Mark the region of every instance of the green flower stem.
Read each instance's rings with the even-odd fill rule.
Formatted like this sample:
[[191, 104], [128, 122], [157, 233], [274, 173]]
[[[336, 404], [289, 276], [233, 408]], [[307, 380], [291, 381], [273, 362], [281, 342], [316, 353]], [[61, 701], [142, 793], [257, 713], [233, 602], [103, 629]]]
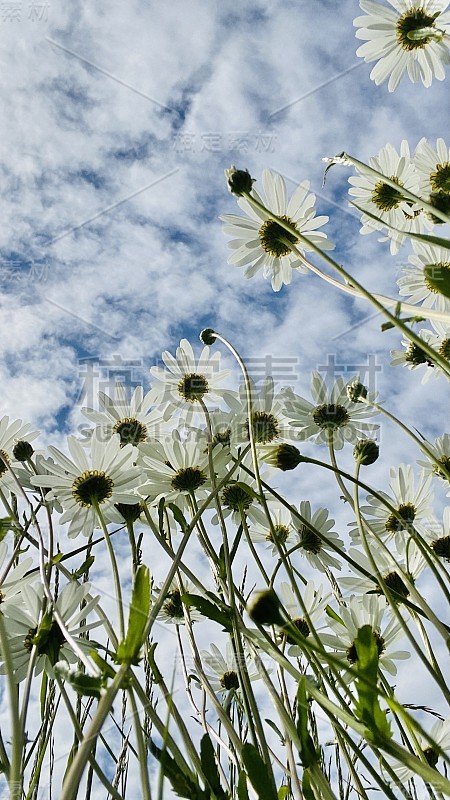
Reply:
[[117, 562], [105, 521], [99, 505], [96, 500], [92, 500], [92, 504], [97, 514], [104, 536], [105, 541], [108, 551], [113, 575], [119, 623], [120, 640], [125, 640], [125, 627], [122, 594], [121, 585]]
[[126, 522], [126, 526], [129, 539], [132, 556], [132, 560], [133, 576], [136, 571], [139, 564], [139, 560], [138, 555], [134, 533], [134, 526], [132, 521], [128, 520]]
[[138, 710], [134, 695], [133, 689], [130, 687], [127, 692], [131, 707], [133, 717], [133, 721], [139, 757], [139, 768], [141, 780], [141, 795], [143, 800], [151, 800], [151, 792], [149, 780], [149, 775], [147, 763], [148, 757], [147, 752], [147, 748], [145, 744]]
[[[389, 604], [393, 613], [401, 625], [404, 633], [418, 656], [432, 677], [438, 685], [447, 701], [450, 703], [450, 691], [448, 690], [440, 669], [436, 670], [426, 657], [399, 611], [395, 597], [381, 574], [368, 542], [365, 528], [367, 523], [364, 524], [359, 504], [358, 485], [355, 481], [354, 498], [354, 506], [359, 530], [365, 553], [373, 569], [377, 584], [379, 585]], [[420, 595], [415, 590], [411, 581], [406, 573], [398, 567], [409, 591], [420, 601]], [[356, 468], [356, 482], [357, 480], [361, 464], [357, 463]], [[386, 551], [391, 555], [397, 568], [397, 562], [393, 557], [391, 552], [385, 547]], [[438, 620], [438, 630], [442, 633], [442, 627]], [[448, 642], [448, 630], [445, 634], [445, 641]], [[379, 544], [382, 544], [379, 539]]]
[[[380, 179], [386, 184], [398, 192], [399, 188], [399, 184], [376, 170], [348, 154], [343, 152], [342, 158], [347, 160], [364, 173]], [[401, 191], [403, 198], [421, 206], [426, 211], [436, 217], [445, 223], [450, 223], [450, 217], [432, 205], [408, 190], [402, 186]]]
[[271, 587], [272, 583], [256, 550], [254, 543], [251, 538], [249, 532], [246, 515], [244, 509], [240, 507], [240, 512], [241, 520], [243, 528], [247, 543], [251, 551], [253, 558], [266, 582], [267, 586]]
[[[403, 332], [406, 337], [412, 341], [432, 358], [433, 362], [438, 364], [445, 373], [450, 377], [450, 365], [442, 356], [411, 330], [397, 317], [390, 313], [383, 304], [384, 300], [380, 302], [372, 293], [365, 289], [362, 285], [327, 254], [306, 237], [301, 234], [291, 225], [278, 217], [249, 193], [244, 193], [245, 197], [251, 205], [257, 208], [286, 230], [298, 240], [322, 258], [352, 286], [358, 290], [359, 294], [368, 300], [391, 322]], [[283, 242], [294, 253], [299, 257], [306, 266], [311, 267], [309, 263], [287, 237]], [[398, 301], [388, 303], [397, 306]], [[415, 315], [418, 309], [413, 306]]]
[[323, 773], [318, 763], [313, 763], [307, 768], [308, 770], [310, 781], [315, 787], [316, 791], [314, 792], [320, 800], [337, 800], [336, 796], [332, 790], [328, 780]]
[[11, 792], [11, 800], [20, 800], [22, 793], [23, 780], [22, 763], [25, 742], [24, 729], [22, 726], [19, 711], [19, 706], [18, 687], [14, 679], [14, 671], [12, 658], [8, 638], [3, 619], [3, 615], [0, 612], [0, 639], [2, 656], [6, 669], [9, 703], [11, 714], [11, 733], [12, 747], [11, 758], [9, 766], [8, 782]]
[[92, 719], [90, 727], [82, 739], [77, 753], [65, 776], [59, 800], [75, 800], [77, 795], [82, 776], [92, 750], [96, 742], [105, 721], [111, 710], [115, 697], [121, 688], [128, 675], [130, 664], [122, 663], [115, 677], [100, 699], [95, 713]]
[[337, 464], [336, 456], [334, 447], [333, 434], [332, 428], [328, 433], [328, 443], [331, 463], [334, 469], [334, 474], [338, 485], [351, 508], [353, 508], [353, 499], [351, 495], [347, 489], [342, 479], [342, 476]]

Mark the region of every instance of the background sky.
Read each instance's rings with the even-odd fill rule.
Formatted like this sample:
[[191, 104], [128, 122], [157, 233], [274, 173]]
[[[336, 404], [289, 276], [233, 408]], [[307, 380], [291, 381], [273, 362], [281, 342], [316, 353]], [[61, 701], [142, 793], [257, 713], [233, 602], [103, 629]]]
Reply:
[[[336, 363], [345, 377], [374, 364], [376, 387], [392, 411], [433, 439], [446, 431], [448, 403], [444, 380], [420, 384], [421, 372], [389, 367], [390, 349], [401, 345], [398, 333], [380, 331], [381, 320], [364, 301], [347, 298], [314, 276], [295, 274], [291, 285], [276, 295], [260, 274], [248, 282], [240, 269], [227, 265], [229, 252], [218, 214], [239, 212], [223, 177], [230, 164], [249, 169], [259, 189], [264, 167], [283, 174], [290, 192], [306, 178], [317, 196], [317, 212], [331, 216], [326, 232], [336, 244], [336, 259], [367, 288], [395, 297], [396, 279], [410, 252], [407, 244], [394, 259], [375, 235], [360, 237], [358, 215], [347, 206], [347, 169], [334, 167], [322, 189], [323, 157], [346, 151], [365, 161], [388, 142], [398, 148], [405, 137], [413, 150], [421, 137], [449, 139], [449, 82], [434, 82], [429, 90], [404, 78], [394, 95], [369, 81], [370, 66], [357, 58], [353, 19], [361, 13], [356, 0], [239, 1], [174, 0], [170, 3], [109, 0], [38, 3], [0, 1], [1, 99], [0, 352], [1, 413], [21, 418], [43, 432], [40, 445], [64, 446], [66, 434], [82, 430], [81, 406], [94, 404], [98, 387], [108, 391], [117, 376], [133, 387], [141, 381], [149, 389], [149, 366], [159, 363], [162, 350], [174, 352], [182, 336], [196, 344], [201, 328], [212, 327], [229, 337], [247, 361], [256, 380], [272, 372], [278, 388], [292, 384], [298, 393], [309, 397], [310, 372]], [[381, 423], [382, 460], [371, 473], [386, 489], [389, 465], [417, 458], [411, 443]], [[327, 506], [327, 483], [313, 472], [301, 475], [301, 497]], [[232, 367], [238, 383], [237, 370], [224, 352], [223, 364]], [[318, 456], [318, 449], [311, 445], [307, 453]]]

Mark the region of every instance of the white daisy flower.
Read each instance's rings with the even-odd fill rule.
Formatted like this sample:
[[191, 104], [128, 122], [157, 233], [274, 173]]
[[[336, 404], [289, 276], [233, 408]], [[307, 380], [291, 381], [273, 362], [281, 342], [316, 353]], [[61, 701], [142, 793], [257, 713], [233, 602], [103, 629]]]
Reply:
[[[361, 386], [358, 381], [352, 380], [346, 383], [342, 377], [338, 377], [332, 388], [328, 390], [325, 382], [318, 372], [313, 372], [311, 378], [311, 392], [314, 404], [297, 395], [290, 389], [285, 389], [285, 412], [293, 428], [299, 429], [299, 439], [304, 440], [315, 436], [315, 443], [328, 443], [331, 436], [335, 449], [341, 449], [346, 441], [355, 442], [361, 438], [374, 438], [374, 434], [379, 426], [365, 423], [363, 420], [371, 417], [378, 412], [360, 402], [351, 400], [352, 388], [357, 385]], [[375, 395], [366, 393], [367, 400], [373, 400]]]
[[[183, 594], [197, 593], [195, 587], [188, 581], [174, 578], [171, 583], [165, 596], [164, 601], [157, 615], [158, 619], [166, 624], [185, 625], [185, 614], [187, 614], [192, 622], [202, 619], [202, 614], [193, 607], [185, 606], [182, 600]], [[162, 587], [156, 589], [155, 598], [158, 598]]]
[[157, 401], [164, 407], [164, 418], [168, 420], [176, 409], [188, 410], [185, 421], [189, 422], [194, 412], [202, 412], [200, 401], [207, 403], [219, 403], [222, 399], [232, 409], [239, 406], [235, 392], [219, 386], [229, 375], [229, 370], [220, 370], [220, 364], [221, 354], [217, 351], [210, 356], [210, 349], [207, 345], [202, 349], [199, 359], [195, 358], [191, 344], [186, 339], [182, 339], [174, 357], [167, 351], [163, 351], [162, 358], [167, 368], [151, 367], [150, 371], [157, 382], [153, 388]]
[[273, 555], [277, 556], [279, 552], [279, 545], [288, 550], [296, 541], [296, 529], [293, 522], [291, 513], [285, 506], [269, 503], [269, 508], [273, 526], [273, 533], [271, 530], [266, 516], [262, 508], [255, 508], [253, 516], [253, 522], [249, 527], [249, 534], [252, 541], [259, 543], [265, 543], [267, 547], [271, 549]]
[[68, 537], [75, 537], [81, 532], [86, 536], [90, 536], [95, 528], [101, 527], [95, 507], [98, 503], [106, 522], [123, 523], [123, 518], [117, 510], [114, 504], [127, 504], [134, 505], [138, 500], [135, 490], [141, 485], [144, 479], [142, 470], [134, 466], [137, 450], [130, 444], [121, 446], [119, 434], [114, 434], [105, 445], [94, 432], [91, 442], [90, 455], [75, 437], [68, 437], [68, 445], [73, 461], [52, 445], [49, 450], [54, 460], [47, 460], [45, 464], [48, 474], [35, 475], [30, 479], [33, 485], [50, 489], [47, 496], [49, 500], [58, 500], [64, 511], [59, 523], [69, 522]]
[[[402, 575], [404, 572], [413, 585], [427, 565], [426, 561], [420, 550], [413, 541], [399, 542], [400, 547], [398, 554], [392, 554], [379, 546], [376, 541], [371, 540], [370, 549], [378, 570], [387, 588], [394, 591], [401, 597], [408, 598], [409, 590]], [[372, 563], [366, 555], [358, 550], [350, 548], [349, 555], [355, 564], [361, 567], [360, 573], [355, 565], [349, 562], [349, 568], [356, 574], [350, 577], [338, 577], [337, 579], [342, 589], [352, 594], [375, 593], [384, 597], [381, 587], [378, 583], [373, 571]]]
[[426, 441], [427, 448], [434, 454], [437, 463], [428, 458], [416, 461], [423, 469], [425, 475], [433, 474], [437, 476], [448, 483], [450, 483], [450, 434], [446, 433], [436, 439], [434, 445]]
[[[220, 217], [225, 223], [224, 232], [232, 236], [229, 246], [234, 252], [227, 261], [232, 265], [245, 267], [244, 277], [251, 278], [262, 268], [265, 279], [270, 276], [273, 290], [278, 292], [284, 284], [291, 284], [293, 268], [303, 273], [307, 272], [300, 259], [291, 251], [288, 243], [295, 244], [302, 254], [311, 249], [260, 210], [255, 208], [243, 197], [239, 197], [237, 203], [248, 217], [225, 214]], [[335, 246], [328, 241], [324, 232], [317, 230], [329, 220], [327, 216], [315, 216], [315, 195], [309, 192], [309, 181], [304, 181], [298, 186], [289, 202], [283, 177], [269, 170], [264, 170], [262, 176], [264, 195], [262, 199], [253, 188], [251, 195], [283, 221], [295, 227], [297, 231], [323, 250], [331, 250]]]
[[[15, 680], [19, 683], [26, 677], [30, 655], [33, 645], [37, 645], [37, 657], [35, 675], [45, 670], [49, 676], [53, 678], [53, 667], [56, 662], [64, 659], [70, 663], [75, 663], [78, 657], [67, 642], [58, 624], [49, 611], [42, 617], [42, 608], [44, 593], [42, 585], [29, 586], [24, 584], [20, 594], [21, 603], [9, 603], [4, 606], [4, 622], [9, 640]], [[86, 597], [90, 590], [90, 585], [86, 583], [79, 585], [73, 582], [66, 585], [56, 601], [56, 607], [68, 631], [80, 647], [87, 652], [95, 647], [94, 641], [79, 637], [88, 631], [101, 625], [100, 619], [86, 625], [87, 619], [98, 603], [99, 596], [86, 602]], [[4, 674], [6, 669], [4, 662], [0, 667], [0, 673]]]
[[443, 512], [443, 521], [442, 525], [436, 522], [435, 526], [430, 526], [429, 534], [428, 538], [430, 542], [430, 547], [438, 557], [443, 558], [445, 561], [450, 562], [450, 508], [448, 505]]
[[425, 138], [422, 138], [417, 146], [414, 157], [414, 162], [418, 171], [422, 176], [423, 182], [425, 186], [425, 191], [430, 194], [437, 193], [450, 194], [450, 148], [445, 143], [444, 139], [438, 138], [436, 144], [436, 148], [433, 148]]
[[344, 544], [336, 532], [332, 530], [335, 524], [335, 520], [328, 517], [328, 509], [319, 507], [312, 515], [310, 501], [301, 501], [299, 508], [299, 517], [293, 514], [294, 523], [297, 529], [298, 541], [300, 545], [299, 553], [307, 558], [312, 567], [324, 572], [326, 567], [331, 567], [340, 570], [341, 566], [340, 562], [334, 555], [341, 550], [344, 554]]
[[424, 267], [430, 267], [440, 274], [443, 269], [450, 270], [450, 250], [412, 239], [412, 246], [415, 254], [410, 255], [408, 260], [412, 266], [402, 266], [403, 275], [397, 281], [400, 295], [408, 297], [408, 302], [414, 304], [421, 304], [427, 308], [436, 308], [437, 310], [450, 313], [450, 301], [437, 291], [429, 281], [424, 272]]
[[116, 383], [115, 388], [115, 399], [111, 398], [103, 392], [99, 392], [99, 403], [103, 410], [99, 411], [89, 408], [81, 409], [82, 413], [97, 426], [99, 437], [106, 441], [115, 434], [119, 434], [121, 445], [130, 444], [137, 446], [141, 442], [159, 438], [163, 425], [163, 415], [158, 409], [151, 410], [156, 400], [156, 394], [154, 390], [149, 391], [144, 397], [142, 386], [136, 388], [130, 400], [128, 399], [126, 389], [121, 383]]
[[[450, 754], [450, 717], [444, 720], [438, 719], [431, 728], [429, 734], [435, 745], [438, 745], [445, 753]], [[440, 758], [438, 750], [420, 733], [416, 734], [421, 751], [429, 765], [436, 768]], [[411, 778], [417, 777], [417, 773], [403, 763], [391, 757], [385, 756], [396, 775], [399, 781], [404, 785]]]
[[[390, 485], [392, 496], [382, 491], [377, 492], [395, 509], [396, 515], [377, 498], [372, 495], [367, 495], [368, 506], [361, 506], [361, 512], [366, 519], [374, 536], [382, 538], [386, 543], [394, 538], [397, 549], [400, 553], [405, 540], [416, 530], [422, 537], [427, 538], [427, 530], [434, 521], [433, 506], [434, 497], [431, 488], [432, 479], [431, 474], [427, 477], [421, 472], [416, 485], [413, 471], [411, 465], [401, 464], [398, 469], [391, 468], [390, 473], [391, 478]], [[349, 533], [353, 541], [360, 541], [360, 536], [358, 527], [354, 527]]]
[[[424, 384], [431, 378], [437, 377], [434, 363], [431, 359], [431, 356], [415, 343], [407, 339], [401, 339], [404, 350], [396, 349], [391, 350], [391, 366], [404, 366], [409, 369], [413, 370], [420, 366], [425, 365], [426, 369], [422, 377], [421, 383]], [[422, 330], [418, 334], [419, 338], [424, 338]]]
[[[252, 430], [255, 443], [261, 446], [261, 454], [264, 454], [264, 446], [270, 445], [294, 438], [294, 434], [284, 410], [285, 400], [286, 395], [284, 390], [276, 394], [274, 392], [274, 383], [273, 378], [269, 376], [263, 380], [260, 390], [250, 378], [250, 389], [252, 405]], [[231, 429], [231, 443], [236, 446], [249, 444], [249, 424], [246, 389], [243, 383], [239, 388], [240, 411], [236, 415], [234, 423]]]
[[[241, 665], [239, 663], [234, 653], [231, 643], [227, 642], [226, 646], [225, 657], [222, 654], [218, 647], [214, 644], [210, 644], [210, 650], [202, 650], [200, 654], [202, 662], [209, 668], [204, 670], [210, 684], [213, 690], [218, 693], [234, 692], [239, 690], [239, 682], [238, 673]], [[260, 677], [253, 660], [247, 652], [245, 655], [245, 664], [249, 679], [253, 681], [259, 679]]]
[[447, 33], [450, 27], [450, 13], [444, 13], [448, 5], [447, 0], [388, 0], [392, 9], [372, 0], [360, 0], [360, 7], [368, 15], [355, 18], [353, 25], [358, 28], [355, 36], [366, 41], [357, 49], [356, 54], [367, 62], [377, 61], [370, 74], [370, 78], [378, 85], [389, 78], [388, 90], [393, 93], [406, 71], [412, 82], [422, 81], [424, 87], [429, 87], [434, 76], [437, 80], [443, 80], [445, 76], [444, 66], [450, 62]]
[[18, 595], [25, 582], [26, 583], [32, 582], [37, 580], [37, 571], [32, 572], [33, 564], [33, 559], [29, 557], [22, 560], [16, 565], [11, 567], [5, 575], [4, 572], [4, 565], [6, 568], [8, 553], [8, 547], [5, 541], [0, 541], [0, 608], [3, 613], [6, 605], [12, 600], [13, 604], [19, 601]]
[[[212, 490], [210, 475], [208, 454], [200, 442], [188, 440], [182, 442], [177, 431], [174, 431], [171, 439], [163, 443], [142, 443], [139, 447], [139, 456], [138, 463], [145, 474], [145, 480], [139, 488], [139, 494], [152, 502], [162, 497], [168, 502], [175, 502], [182, 508], [188, 506], [188, 497], [194, 494], [198, 501], [202, 502]], [[224, 451], [213, 452], [214, 465], [218, 472], [222, 472], [228, 460], [228, 454]]]
[[388, 144], [380, 150], [377, 156], [369, 159], [370, 167], [398, 184], [398, 190], [384, 182], [382, 178], [368, 173], [361, 167], [357, 176], [352, 176], [348, 179], [352, 187], [349, 192], [358, 206], [376, 216], [379, 222], [363, 213], [361, 217], [361, 234], [367, 234], [387, 228], [387, 235], [378, 241], [390, 240], [391, 253], [396, 254], [406, 235], [398, 230], [418, 233], [433, 226], [419, 205], [415, 205], [402, 195], [402, 187], [420, 197], [420, 177], [411, 158], [408, 143], [405, 139], [401, 143], [399, 155], [392, 145]]
[[[366, 625], [370, 625], [374, 633], [379, 655], [379, 668], [395, 676], [397, 671], [394, 661], [410, 658], [410, 652], [391, 649], [394, 644], [403, 634], [402, 624], [394, 617], [390, 618], [387, 612], [387, 606], [383, 598], [366, 594], [361, 597], [357, 596], [352, 597], [346, 605], [339, 608], [340, 621], [333, 617], [328, 618], [328, 625], [335, 633], [318, 633], [322, 643], [334, 651], [333, 655], [342, 660], [343, 666], [356, 664], [357, 658], [356, 641], [359, 629]], [[347, 672], [347, 680], [353, 680], [352, 676]]]
[[[22, 445], [22, 450], [24, 449], [23, 445], [31, 442], [40, 435], [38, 431], [31, 431], [31, 423], [23, 424], [21, 420], [16, 420], [10, 423], [9, 416], [3, 416], [0, 420], [0, 479], [2, 487], [5, 490], [17, 491], [17, 486], [14, 479], [7, 467], [12, 467], [16, 476], [23, 475], [23, 470], [17, 465], [22, 462], [22, 457], [18, 461], [14, 451], [18, 456], [17, 449], [17, 445]], [[30, 457], [33, 452], [31, 448]]]
[[[303, 636], [308, 637], [311, 633], [310, 623], [315, 628], [313, 629], [318, 630], [317, 624], [322, 617], [325, 608], [328, 604], [331, 598], [331, 593], [324, 594], [322, 584], [317, 589], [313, 581], [309, 581], [301, 593], [304, 605], [304, 609], [300, 604], [290, 584], [286, 582], [282, 582], [280, 586], [281, 601], [290, 618], [291, 622], [295, 627]], [[291, 645], [288, 651], [289, 655], [294, 656], [301, 656], [303, 652], [301, 648], [288, 633], [286, 636], [287, 643]], [[308, 621], [305, 616], [305, 609], [308, 619]]]

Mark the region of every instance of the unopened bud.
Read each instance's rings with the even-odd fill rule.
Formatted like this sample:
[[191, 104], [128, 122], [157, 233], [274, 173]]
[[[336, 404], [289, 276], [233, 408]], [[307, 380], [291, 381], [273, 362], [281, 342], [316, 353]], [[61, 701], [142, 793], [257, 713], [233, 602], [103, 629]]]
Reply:
[[214, 334], [214, 330], [212, 328], [209, 328], [202, 330], [199, 336], [199, 337], [203, 344], [208, 345], [212, 345], [216, 340], [216, 338]]
[[253, 593], [247, 606], [247, 611], [251, 619], [256, 623], [262, 625], [283, 625], [284, 621], [281, 615], [280, 610], [281, 605], [277, 595], [273, 590], [261, 590]]
[[294, 470], [303, 459], [300, 452], [296, 446], [285, 443], [279, 445], [267, 448], [267, 450], [263, 456], [263, 460], [267, 463], [283, 471]]
[[13, 456], [17, 461], [24, 462], [31, 458], [34, 452], [34, 450], [32, 446], [29, 442], [24, 440], [19, 440], [15, 445], [13, 449]]
[[254, 179], [252, 179], [248, 170], [238, 170], [233, 166], [229, 169], [225, 169], [225, 173], [227, 180], [230, 192], [238, 196], [251, 192]]
[[361, 398], [365, 399], [367, 397], [368, 391], [366, 387], [357, 379], [356, 379], [347, 385], [347, 395], [351, 402], [355, 403], [360, 402]]
[[362, 465], [371, 465], [378, 459], [379, 453], [379, 448], [376, 441], [367, 439], [358, 441], [353, 450], [353, 456], [358, 463]]

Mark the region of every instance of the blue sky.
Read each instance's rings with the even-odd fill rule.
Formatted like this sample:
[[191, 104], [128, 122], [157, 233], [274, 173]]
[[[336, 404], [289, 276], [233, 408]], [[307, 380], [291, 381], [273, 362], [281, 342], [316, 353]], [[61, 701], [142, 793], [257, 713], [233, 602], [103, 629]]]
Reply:
[[[260, 276], [247, 282], [241, 270], [227, 265], [228, 247], [217, 215], [236, 212], [235, 200], [227, 191], [223, 170], [234, 162], [259, 179], [265, 166], [284, 174], [289, 190], [306, 178], [316, 193], [318, 212], [330, 214], [329, 235], [337, 243], [336, 257], [368, 287], [393, 295], [399, 266], [407, 260], [406, 248], [394, 261], [375, 236], [360, 238], [357, 217], [346, 207], [347, 170], [335, 169], [322, 189], [323, 157], [345, 150], [365, 160], [389, 141], [397, 147], [405, 137], [413, 148], [422, 135], [432, 140], [448, 131], [448, 87], [435, 81], [429, 91], [404, 79], [395, 95], [369, 81], [370, 67], [357, 58], [352, 21], [359, 7], [351, 0], [337, 5], [333, 2], [233, 3], [175, 2], [168, 9], [157, 3], [36, 4], [18, 3], [15, 19], [2, 12], [3, 63], [8, 65], [2, 87], [2, 131], [3, 221], [0, 244], [3, 412], [29, 420], [57, 438], [78, 425], [78, 413], [71, 410], [83, 384], [81, 358], [140, 360], [144, 379], [164, 348], [173, 352], [182, 335], [194, 341], [205, 324], [231, 336], [246, 358], [291, 357], [300, 364], [299, 385], [305, 391], [310, 372], [330, 353], [346, 365], [358, 363], [368, 352], [379, 353], [384, 365], [380, 380], [389, 377], [398, 392], [417, 382], [417, 375], [391, 375], [386, 354], [397, 341], [396, 334], [380, 334], [378, 317], [348, 332], [349, 328], [372, 314], [363, 302], [345, 299], [313, 276], [299, 276], [277, 296]], [[420, 395], [431, 397], [425, 386]]]
[[[202, 328], [211, 326], [230, 338], [255, 369], [270, 363], [278, 370], [283, 357], [290, 360], [277, 385], [293, 384], [300, 394], [308, 395], [310, 371], [335, 361], [350, 378], [354, 365], [366, 365], [370, 356], [378, 366], [377, 388], [396, 414], [431, 437], [444, 433], [442, 417], [449, 407], [443, 380], [420, 384], [420, 373], [389, 367], [389, 350], [400, 345], [396, 332], [380, 333], [381, 320], [364, 301], [350, 301], [314, 276], [295, 275], [292, 284], [276, 295], [261, 275], [246, 281], [241, 270], [227, 264], [228, 248], [218, 214], [237, 213], [235, 200], [228, 191], [223, 170], [232, 164], [249, 170], [259, 186], [264, 167], [284, 174], [289, 190], [307, 178], [317, 196], [318, 213], [329, 214], [328, 236], [336, 243], [336, 258], [368, 288], [395, 297], [399, 268], [407, 262], [409, 245], [394, 258], [375, 235], [360, 237], [358, 215], [347, 206], [347, 170], [335, 167], [322, 188], [323, 157], [346, 151], [365, 161], [389, 141], [397, 148], [405, 137], [413, 150], [421, 137], [449, 139], [449, 83], [435, 81], [429, 90], [404, 78], [394, 95], [369, 80], [370, 67], [357, 58], [353, 20], [360, 12], [357, 0], [291, 0], [241, 3], [173, 0], [169, 4], [135, 1], [39, 3], [1, 3], [0, 18], [2, 59], [1, 136], [2, 223], [0, 227], [0, 325], [2, 414], [19, 417], [43, 431], [42, 444], [64, 445], [65, 435], [82, 424], [79, 399], [98, 384], [85, 385], [89, 363], [106, 390], [107, 371], [123, 369], [129, 379], [149, 385], [149, 367], [159, 362], [162, 350], [174, 351], [183, 336], [195, 343]], [[381, 443], [387, 460], [373, 471], [385, 486], [388, 481], [387, 465], [417, 458], [410, 443], [382, 423]], [[313, 497], [327, 503], [313, 476], [303, 483]], [[15, 5], [17, 12], [9, 17], [4, 8]], [[222, 360], [237, 372], [226, 353]]]

